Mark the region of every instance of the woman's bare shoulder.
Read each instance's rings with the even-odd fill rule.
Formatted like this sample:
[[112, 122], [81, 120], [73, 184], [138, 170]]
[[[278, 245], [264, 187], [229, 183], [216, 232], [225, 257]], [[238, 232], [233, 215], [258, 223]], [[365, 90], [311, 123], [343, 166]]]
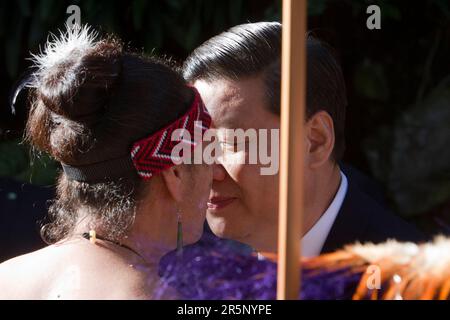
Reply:
[[[68, 245], [62, 246], [54, 245], [38, 251], [15, 258], [0, 264], [0, 300], [7, 299], [39, 299], [122, 299], [147, 299], [162, 298], [154, 295], [156, 288], [159, 284], [159, 277], [153, 267], [146, 271], [143, 267], [125, 263], [122, 258], [98, 247], [91, 247], [90, 243], [85, 244], [80, 243], [75, 246]], [[164, 292], [164, 297], [170, 292]], [[175, 295], [170, 293], [171, 298]]]
[[5, 299], [36, 299], [38, 291], [33, 288], [38, 288], [38, 284], [42, 279], [42, 271], [48, 269], [48, 258], [50, 253], [48, 248], [45, 248], [31, 253], [16, 257], [0, 264], [0, 300]]
[[21, 282], [23, 281], [23, 277], [20, 276], [24, 261], [27, 261], [26, 255], [24, 256], [17, 257], [0, 264], [0, 300], [19, 299], [21, 298], [17, 295], [19, 286], [21, 286]]

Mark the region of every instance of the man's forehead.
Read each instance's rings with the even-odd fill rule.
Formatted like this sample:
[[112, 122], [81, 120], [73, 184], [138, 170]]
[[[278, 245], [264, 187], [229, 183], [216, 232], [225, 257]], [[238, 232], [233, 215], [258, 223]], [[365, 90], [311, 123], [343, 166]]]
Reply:
[[250, 80], [234, 81], [221, 79], [209, 81], [199, 80], [194, 84], [201, 94], [206, 106], [212, 117], [216, 127], [235, 128], [244, 128], [248, 126], [252, 119], [258, 111], [257, 109], [264, 101], [261, 92], [262, 90], [258, 81], [254, 80]]

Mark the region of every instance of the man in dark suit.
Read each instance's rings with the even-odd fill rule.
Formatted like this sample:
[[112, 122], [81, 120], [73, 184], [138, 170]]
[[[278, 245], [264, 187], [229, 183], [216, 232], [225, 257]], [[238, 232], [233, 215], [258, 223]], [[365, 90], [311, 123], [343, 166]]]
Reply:
[[348, 167], [343, 171], [349, 178], [349, 183], [347, 193], [336, 219], [329, 233], [322, 249], [321, 253], [331, 252], [341, 248], [345, 244], [351, 243], [358, 241], [363, 243], [368, 242], [378, 243], [386, 241], [388, 239], [395, 239], [401, 241], [406, 241], [421, 242], [428, 239], [414, 227], [401, 219], [388, 210], [382, 202], [372, 196], [372, 192], [378, 192], [369, 185], [363, 185], [359, 184], [352, 179], [353, 170]]
[[[306, 121], [304, 127], [304, 166], [305, 194], [304, 229], [299, 238], [302, 242], [303, 256], [315, 256], [357, 241], [367, 241], [378, 242], [393, 238], [400, 240], [420, 241], [423, 237], [416, 229], [389, 213], [370, 196], [361, 190], [348, 174], [342, 171], [339, 164], [345, 149], [344, 133], [346, 101], [346, 92], [342, 71], [335, 58], [325, 44], [312, 37], [307, 38], [308, 65]], [[248, 141], [232, 141], [228, 136], [229, 129], [279, 129], [280, 121], [281, 25], [277, 23], [254, 23], [235, 27], [207, 41], [193, 52], [186, 61], [184, 67], [184, 77], [199, 90], [212, 117], [224, 154], [233, 159], [249, 159]], [[207, 219], [212, 232], [221, 238], [232, 239], [249, 245], [259, 252], [273, 252], [277, 251], [278, 209], [278, 175], [261, 175], [262, 164], [249, 164], [245, 161], [224, 161], [214, 165], [214, 179], [208, 207]], [[272, 154], [278, 151], [278, 145], [268, 144]]]

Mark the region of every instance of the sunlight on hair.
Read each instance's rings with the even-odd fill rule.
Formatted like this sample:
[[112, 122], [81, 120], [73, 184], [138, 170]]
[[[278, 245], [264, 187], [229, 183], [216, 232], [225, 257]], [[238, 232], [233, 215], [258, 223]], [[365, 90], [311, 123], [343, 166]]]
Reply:
[[87, 25], [81, 26], [75, 24], [71, 26], [65, 25], [65, 31], [59, 30], [59, 36], [51, 33], [42, 51], [38, 54], [31, 54], [32, 56], [31, 60], [34, 64], [34, 65], [38, 70], [36, 75], [39, 77], [43, 71], [47, 70], [64, 62], [69, 57], [70, 57], [74, 50], [80, 52], [80, 58], [84, 56], [83, 53], [91, 49], [95, 46], [95, 41], [98, 37], [98, 33], [92, 30], [90, 26]]

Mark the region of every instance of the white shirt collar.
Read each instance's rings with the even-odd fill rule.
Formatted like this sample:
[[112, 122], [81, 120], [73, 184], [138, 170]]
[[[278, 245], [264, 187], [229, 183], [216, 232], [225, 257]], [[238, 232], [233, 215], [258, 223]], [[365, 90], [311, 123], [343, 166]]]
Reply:
[[[301, 255], [303, 257], [312, 257], [319, 256], [321, 252], [329, 233], [340, 210], [348, 189], [348, 180], [341, 170], [341, 182], [338, 190], [333, 200], [328, 208], [325, 212], [312, 228], [303, 236], [301, 243], [302, 248]], [[258, 253], [258, 258], [264, 261], [264, 257]]]
[[302, 247], [302, 257], [314, 257], [320, 255], [321, 252], [329, 233], [339, 212], [346, 195], [348, 187], [348, 182], [346, 177], [341, 171], [341, 183], [336, 195], [328, 208], [318, 221], [316, 223], [304, 236], [301, 243]]

